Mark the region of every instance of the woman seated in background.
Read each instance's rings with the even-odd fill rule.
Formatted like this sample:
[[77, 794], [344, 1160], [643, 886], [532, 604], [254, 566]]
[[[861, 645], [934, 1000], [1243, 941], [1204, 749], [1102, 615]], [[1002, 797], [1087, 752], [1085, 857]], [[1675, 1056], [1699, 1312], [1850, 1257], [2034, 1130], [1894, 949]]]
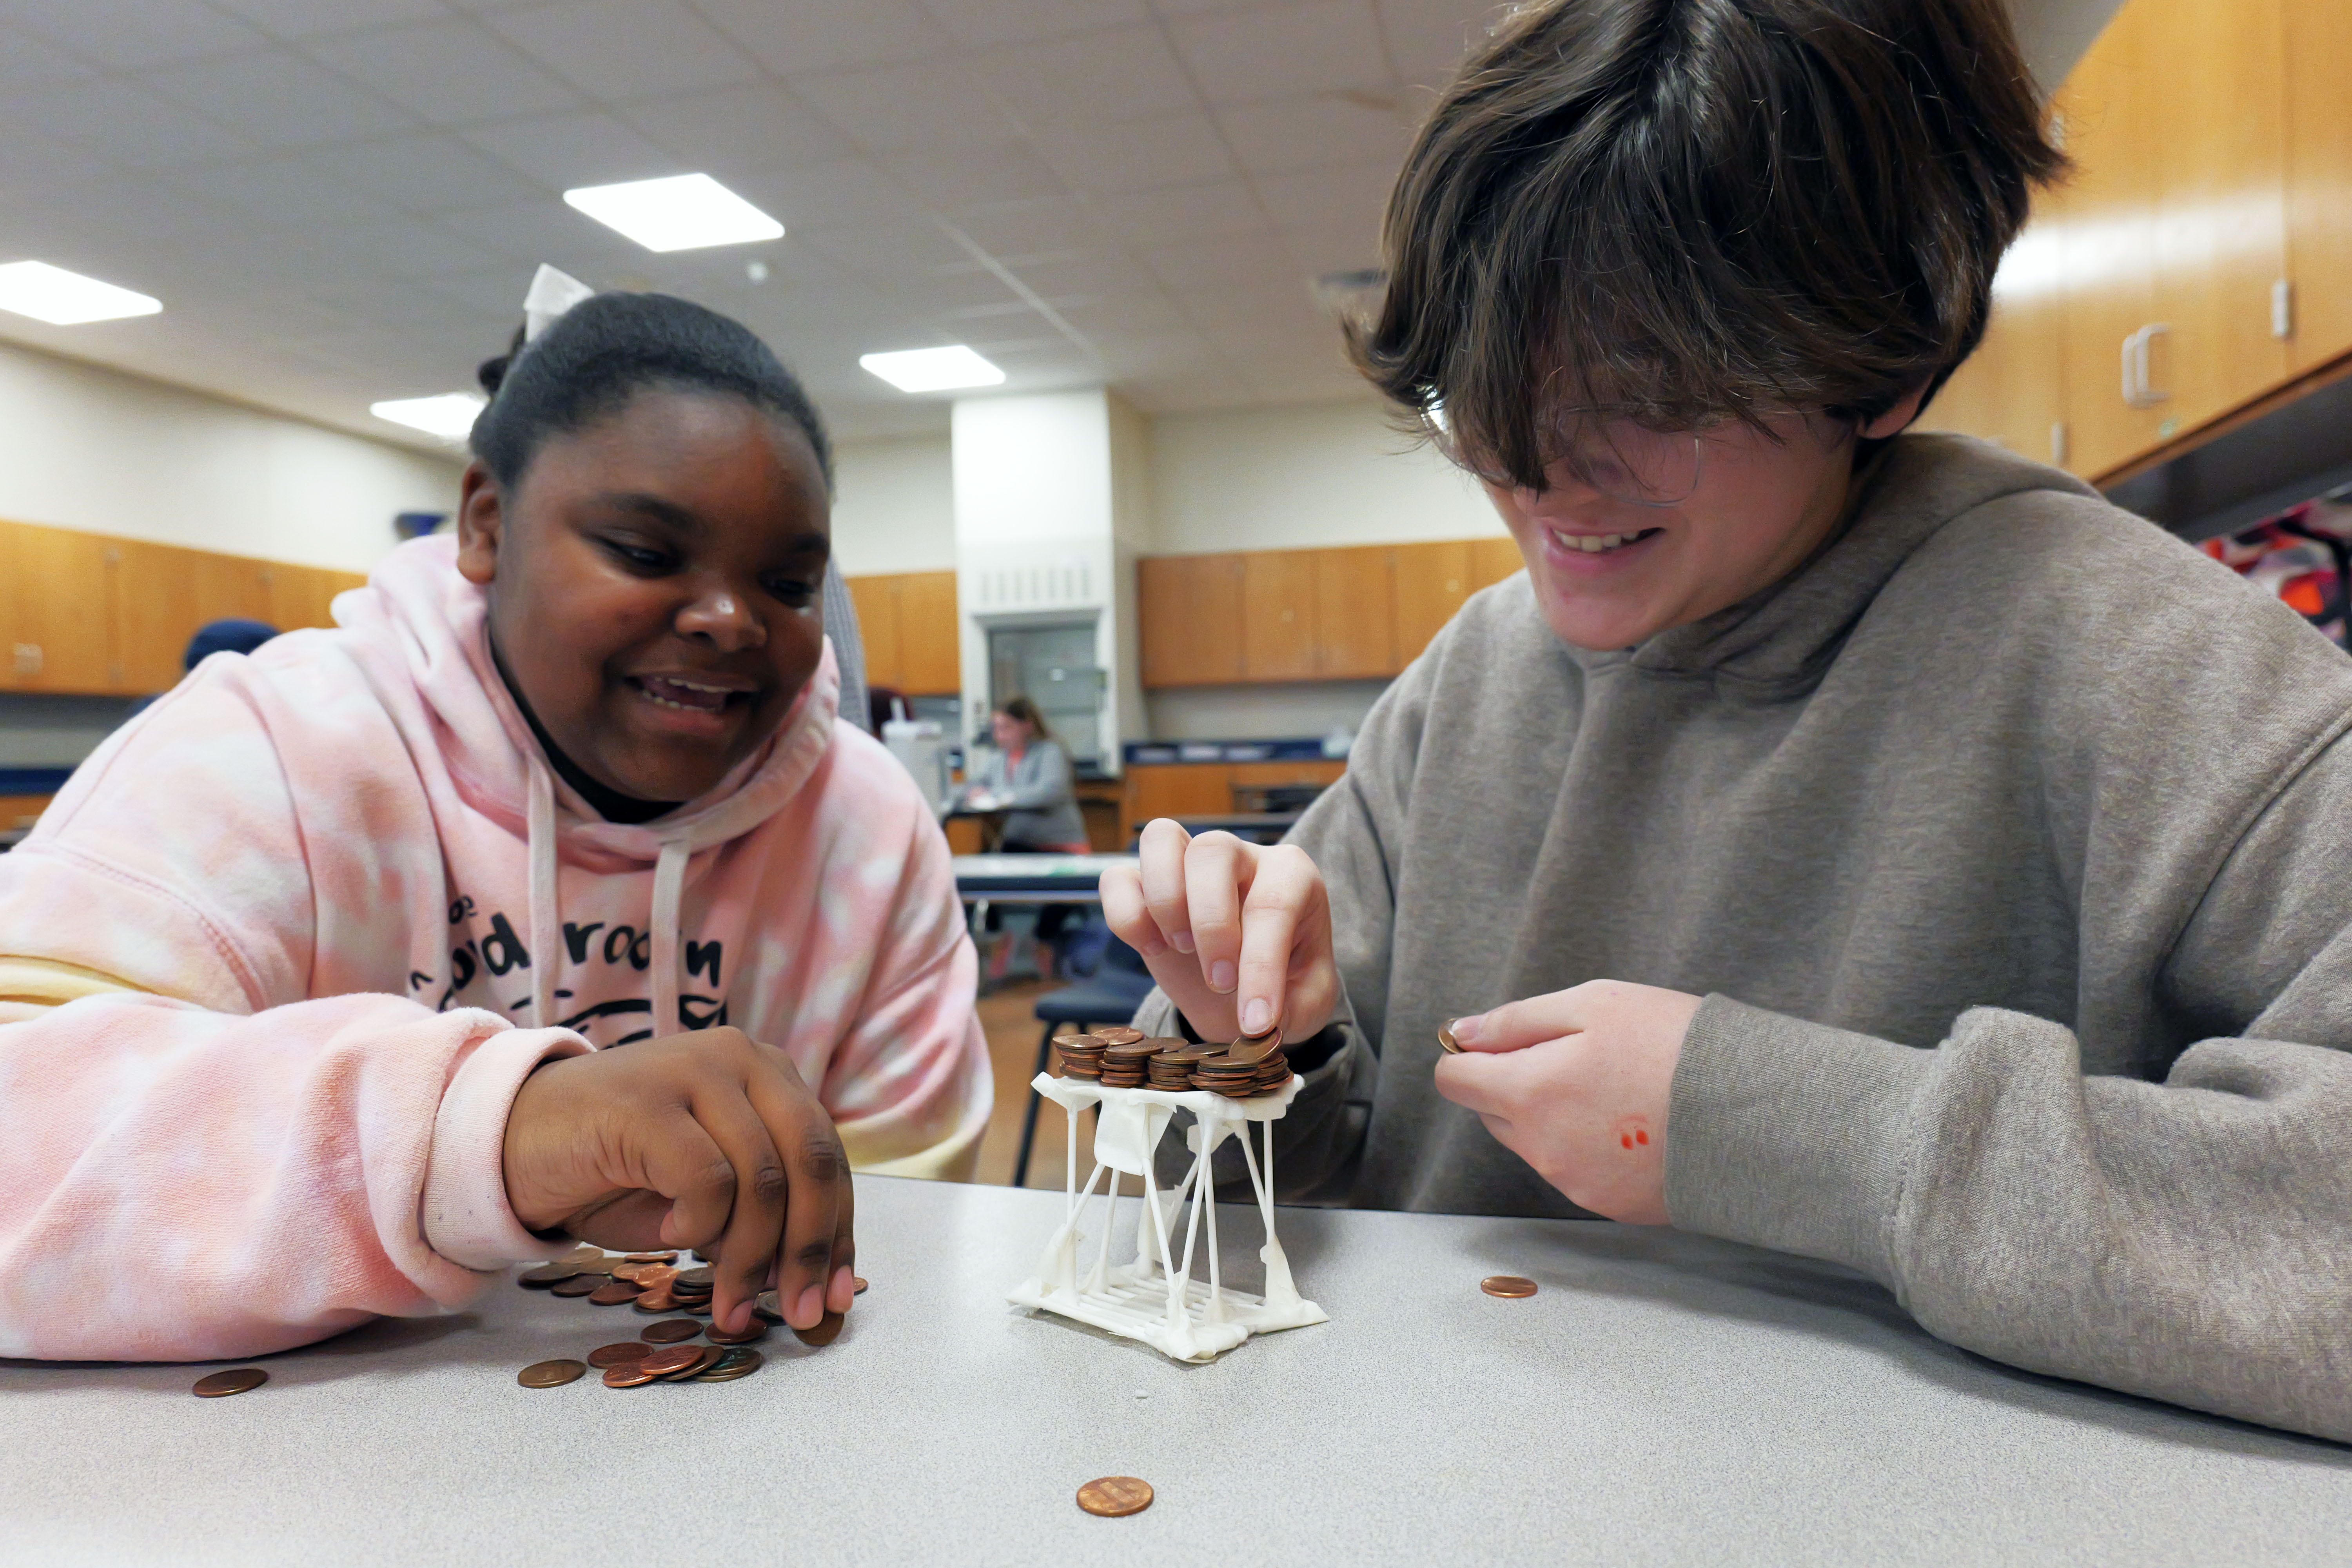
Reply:
[[[1017, 694], [991, 714], [992, 750], [976, 750], [974, 775], [964, 789], [963, 804], [969, 811], [1007, 812], [998, 847], [1006, 853], [1085, 854], [1090, 849], [1076, 801], [1068, 755], [1031, 699]], [[1045, 905], [1038, 910], [1035, 931], [1039, 973], [1054, 973], [1054, 946], [1067, 925], [1083, 913], [1074, 905]], [[1009, 964], [1012, 942], [1000, 942], [991, 959], [991, 979], [1002, 978]], [[997, 910], [990, 910], [990, 927], [995, 930]]]
[[0, 859], [0, 1357], [168, 1359], [251, 1354], [316, 1340], [375, 1316], [453, 1310], [509, 1264], [566, 1251], [571, 1236], [615, 1248], [697, 1247], [718, 1262], [714, 1316], [739, 1329], [771, 1286], [795, 1327], [851, 1305], [851, 1166], [935, 1173], [967, 1167], [991, 1106], [992, 1082], [971, 1006], [976, 976], [937, 822], [903, 768], [836, 712], [836, 668], [819, 605], [829, 555], [830, 468], [824, 428], [797, 382], [746, 328], [681, 300], [612, 293], [591, 298], [482, 376], [493, 397], [475, 426], [456, 533], [405, 544], [335, 606], [339, 624], [207, 663], [84, 763], [20, 849]]
[[1339, 782], [1275, 849], [1152, 823], [1139, 868], [1103, 877], [1105, 912], [1164, 987], [1137, 1022], [1220, 1040], [1279, 1023], [1307, 1082], [1278, 1128], [1294, 1196], [1452, 1214], [1599, 1215], [1683, 1228], [1845, 1264], [1880, 1281], [1934, 1334], [2016, 1365], [2340, 1439], [2352, 1429], [2352, 663], [2294, 612], [2072, 477], [1966, 437], [1900, 434], [1983, 334], [1996, 265], [2027, 215], [2030, 185], [2062, 170], [2000, 0], [1549, 0], [1513, 10], [1433, 109], [1391, 198], [1385, 303], [1354, 346], [1373, 384], [1486, 485], [1529, 570], [1476, 595], [1374, 706]]

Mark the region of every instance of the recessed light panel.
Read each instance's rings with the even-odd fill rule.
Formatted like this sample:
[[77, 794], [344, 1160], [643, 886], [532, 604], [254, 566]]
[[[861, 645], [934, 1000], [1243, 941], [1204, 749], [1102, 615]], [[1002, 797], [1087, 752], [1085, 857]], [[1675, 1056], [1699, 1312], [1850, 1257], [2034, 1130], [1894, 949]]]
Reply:
[[486, 404], [484, 399], [468, 394], [456, 393], [422, 397], [381, 401], [371, 405], [371, 413], [379, 418], [448, 440], [460, 442], [469, 435], [474, 422]]
[[967, 346], [954, 345], [927, 349], [865, 354], [860, 359], [861, 367], [903, 392], [910, 394], [961, 389], [1000, 384], [1007, 379], [1003, 371]]
[[67, 325], [152, 314], [163, 309], [159, 300], [41, 262], [28, 260], [0, 266], [0, 309], [53, 324]]
[[698, 174], [566, 190], [564, 202], [652, 251], [666, 252], [775, 239], [784, 234], [784, 226], [706, 174]]

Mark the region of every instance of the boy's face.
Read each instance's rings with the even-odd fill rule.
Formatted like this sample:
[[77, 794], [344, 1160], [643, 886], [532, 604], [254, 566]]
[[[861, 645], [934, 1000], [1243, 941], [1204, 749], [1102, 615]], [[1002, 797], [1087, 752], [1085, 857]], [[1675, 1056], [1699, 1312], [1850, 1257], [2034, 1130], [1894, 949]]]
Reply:
[[503, 493], [478, 463], [467, 470], [459, 521], [461, 572], [488, 587], [490, 629], [506, 668], [558, 748], [601, 784], [641, 800], [686, 801], [702, 795], [773, 732], [819, 663], [823, 648], [822, 582], [829, 553], [829, 502], [820, 466], [807, 437], [793, 424], [733, 397], [658, 389], [639, 393], [614, 416], [543, 443], [512, 491]]
[[1647, 506], [1615, 499], [1580, 480], [1567, 460], [1549, 467], [1547, 490], [1486, 486], [1528, 564], [1538, 605], [1553, 633], [1572, 646], [1595, 650], [1629, 648], [1668, 628], [1698, 620], [1760, 591], [1801, 566], [1835, 529], [1845, 507], [1856, 437], [1895, 434], [1917, 412], [1916, 394], [1863, 429], [1817, 415], [1790, 412], [1767, 418], [1769, 434], [1737, 422], [1701, 434], [1696, 487], [1671, 505]]

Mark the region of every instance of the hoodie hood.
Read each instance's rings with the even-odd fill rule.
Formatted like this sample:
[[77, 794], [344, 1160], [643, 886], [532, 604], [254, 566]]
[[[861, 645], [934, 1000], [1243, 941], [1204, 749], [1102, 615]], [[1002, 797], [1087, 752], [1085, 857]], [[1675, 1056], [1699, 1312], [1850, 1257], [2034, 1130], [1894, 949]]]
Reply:
[[[702, 795], [652, 823], [608, 823], [559, 779], [496, 668], [488, 643], [486, 595], [457, 570], [455, 538], [430, 535], [398, 548], [372, 574], [367, 588], [338, 597], [335, 616], [346, 629], [398, 647], [423, 703], [451, 781], [467, 805], [526, 841], [530, 889], [528, 925], [533, 952], [554, 953], [562, 927], [559, 862], [610, 873], [655, 865], [649, 927], [653, 1017], [657, 1036], [679, 1032], [680, 907], [693, 857], [753, 833], [808, 782], [834, 739], [838, 669], [829, 640], [815, 671], [773, 735]], [[532, 971], [534, 1018], [543, 1022], [556, 1017], [556, 964], [542, 961]]]
[[2089, 485], [1972, 438], [1941, 435], [1902, 436], [1886, 443], [1857, 473], [1842, 529], [1810, 562], [1759, 594], [1705, 618], [1658, 634], [1632, 650], [1581, 657], [1588, 668], [1624, 659], [1643, 673], [1682, 677], [1704, 676], [1773, 697], [1795, 694], [1815, 687], [1866, 610], [1907, 559], [1949, 521], [1985, 504], [2036, 490], [2099, 500]]

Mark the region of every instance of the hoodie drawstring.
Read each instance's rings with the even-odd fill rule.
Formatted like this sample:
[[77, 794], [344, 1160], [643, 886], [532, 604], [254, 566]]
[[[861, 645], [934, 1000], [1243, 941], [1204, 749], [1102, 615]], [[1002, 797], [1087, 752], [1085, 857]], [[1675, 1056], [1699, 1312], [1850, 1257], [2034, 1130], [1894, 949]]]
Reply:
[[548, 767], [538, 755], [528, 755], [529, 773], [527, 858], [529, 862], [530, 937], [532, 957], [532, 1023], [540, 1028], [555, 1026], [554, 995], [562, 950], [557, 870], [558, 867], [554, 787]]
[[667, 840], [660, 847], [653, 886], [651, 917], [652, 1003], [656, 1037], [667, 1037], [681, 1032], [679, 997], [680, 952], [679, 925], [685, 875], [691, 851], [685, 838]]

